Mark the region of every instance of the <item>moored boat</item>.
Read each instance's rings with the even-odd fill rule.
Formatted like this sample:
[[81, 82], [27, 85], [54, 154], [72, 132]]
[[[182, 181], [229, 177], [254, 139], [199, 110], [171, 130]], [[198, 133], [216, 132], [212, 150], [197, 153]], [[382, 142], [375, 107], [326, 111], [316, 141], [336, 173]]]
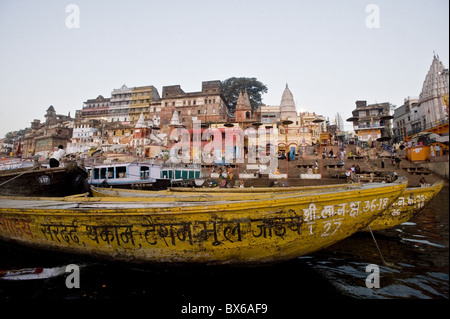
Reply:
[[268, 192], [272, 193], [276, 192], [297, 191], [310, 190], [327, 188], [342, 187], [342, 186], [357, 187], [363, 185], [363, 183], [342, 183], [340, 184], [314, 185], [315, 186], [291, 186], [269, 187], [236, 187], [232, 188], [224, 187], [203, 187], [199, 188], [187, 187], [172, 187], [168, 188], [169, 191], [174, 192], [184, 192], [188, 193], [191, 192], [214, 193], [255, 193]]
[[[390, 228], [401, 224], [409, 220], [422, 210], [425, 206], [429, 204], [434, 197], [439, 193], [443, 186], [443, 181], [438, 181], [431, 185], [426, 185], [419, 187], [406, 188], [405, 190], [390, 207], [386, 210], [371, 223], [369, 225], [371, 230], [381, 230]], [[369, 231], [369, 227], [365, 227], [362, 231]]]
[[0, 198], [0, 238], [35, 247], [85, 254], [124, 261], [160, 263], [221, 264], [240, 264], [253, 265], [283, 261], [319, 250], [346, 238], [367, 225], [392, 204], [408, 185], [406, 179], [401, 178], [393, 184], [375, 184], [359, 189], [341, 190], [333, 189], [315, 194], [295, 192], [269, 199], [230, 201], [180, 202], [118, 202], [111, 199], [69, 197], [60, 199], [14, 198]]
[[338, 185], [311, 186], [297, 187], [288, 187], [272, 192], [265, 190], [258, 192], [259, 188], [249, 189], [252, 191], [240, 193], [232, 191], [230, 192], [208, 192], [200, 191], [196, 192], [197, 188], [191, 188], [186, 192], [173, 191], [173, 189], [182, 189], [180, 188], [171, 188], [161, 191], [156, 191], [134, 190], [114, 188], [105, 188], [91, 187], [91, 192], [94, 197], [106, 197], [110, 200], [115, 197], [115, 201], [148, 201], [174, 201], [178, 202], [185, 201], [222, 201], [267, 199], [284, 196], [291, 194], [321, 193], [326, 192], [332, 189], [335, 191], [342, 191], [359, 188], [364, 184], [340, 184]]
[[[92, 189], [93, 196], [114, 196], [121, 197], [121, 201], [191, 201], [234, 200], [249, 200], [274, 198], [278, 196], [285, 196], [286, 193], [298, 192], [302, 192], [302, 194], [314, 192], [316, 193], [325, 192], [331, 188], [338, 190], [364, 188], [371, 184], [352, 183], [352, 184], [314, 186], [294, 187], [270, 188], [223, 189], [221, 188], [214, 188], [207, 192], [208, 189], [184, 188], [170, 188], [163, 192], [136, 191], [112, 189]], [[431, 185], [424, 185], [420, 187], [406, 188], [403, 194], [386, 210], [370, 224], [372, 230], [380, 230], [390, 228], [401, 224], [409, 220], [424, 208], [439, 192], [443, 186], [443, 181], [439, 181]], [[369, 231], [368, 226], [361, 231]], [[236, 192], [243, 189], [242, 193]]]
[[87, 167], [89, 177], [87, 182], [94, 186], [110, 186], [118, 188], [131, 189], [156, 190], [163, 190], [173, 186], [194, 186], [196, 179], [200, 178], [201, 172], [201, 168], [189, 165], [185, 166], [157, 164], [144, 162], [124, 162], [122, 163], [101, 164]]
[[73, 161], [65, 164], [65, 167], [47, 168], [37, 165], [30, 167], [15, 169], [0, 171], [0, 196], [12, 195], [21, 196], [61, 197], [88, 192], [89, 192], [89, 186], [87, 182], [87, 172]]

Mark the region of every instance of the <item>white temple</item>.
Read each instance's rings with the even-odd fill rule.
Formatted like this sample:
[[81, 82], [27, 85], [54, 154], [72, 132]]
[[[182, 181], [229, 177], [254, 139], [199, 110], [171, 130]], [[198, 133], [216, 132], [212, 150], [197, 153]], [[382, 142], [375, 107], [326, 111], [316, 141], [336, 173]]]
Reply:
[[420, 116], [423, 120], [422, 125], [422, 129], [427, 129], [434, 126], [439, 123], [440, 120], [448, 119], [448, 115], [443, 100], [444, 95], [449, 94], [449, 76], [448, 69], [446, 69], [435, 53], [432, 63], [424, 81], [421, 93], [418, 100]]
[[293, 118], [298, 116], [297, 113], [292, 93], [288, 87], [288, 84], [286, 84], [286, 87], [282, 95], [282, 97], [280, 105], [280, 115], [281, 119]]

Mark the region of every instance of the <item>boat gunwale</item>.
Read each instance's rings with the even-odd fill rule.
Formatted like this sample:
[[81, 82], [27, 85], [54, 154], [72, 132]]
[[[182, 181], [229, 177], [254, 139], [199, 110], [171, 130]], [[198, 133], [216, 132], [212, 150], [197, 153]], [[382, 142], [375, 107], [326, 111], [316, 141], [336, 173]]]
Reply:
[[[101, 198], [121, 198], [116, 201], [152, 201], [156, 199], [161, 199], [161, 200], [173, 198], [181, 199], [179, 201], [186, 199], [192, 199], [199, 198], [199, 200], [192, 200], [192, 202], [198, 201], [202, 201], [202, 199], [219, 198], [224, 196], [228, 196], [232, 199], [244, 196], [265, 196], [269, 199], [289, 195], [307, 195], [313, 192], [320, 192], [320, 194], [327, 192], [330, 192], [330, 188], [324, 188], [300, 190], [287, 190], [283, 192], [279, 192], [271, 193], [267, 192], [247, 193], [240, 194], [236, 192], [226, 193], [215, 193], [213, 192], [209, 194], [205, 192], [197, 193], [193, 192], [177, 193], [179, 192], [169, 193], [163, 193], [160, 195], [156, 194], [148, 194], [148, 196], [144, 193], [137, 193], [143, 196], [132, 196], [126, 197], [119, 194], [109, 194], [105, 192], [111, 192], [122, 193], [123, 189], [99, 189], [94, 187], [90, 190], [100, 195], [92, 197], [97, 198], [102, 202]], [[358, 188], [354, 187], [352, 188], [344, 185], [332, 188], [332, 192], [336, 192], [361, 189], [361, 187]], [[126, 193], [134, 193], [132, 192], [123, 192]]]
[[415, 191], [423, 189], [424, 190], [434, 189], [438, 188], [442, 188], [444, 186], [444, 182], [443, 180], [439, 180], [435, 182], [434, 183], [427, 186], [422, 186], [406, 188], [405, 191]]
[[[294, 204], [299, 205], [307, 203], [319, 203], [337, 199], [341, 202], [351, 198], [360, 198], [374, 192], [378, 195], [387, 194], [398, 192], [398, 195], [391, 202], [386, 209], [395, 202], [396, 198], [400, 196], [406, 188], [407, 184], [407, 178], [388, 184], [381, 184], [370, 188], [350, 190], [343, 192], [330, 192], [317, 195], [307, 194], [303, 196], [291, 196], [272, 199], [263, 199], [251, 201], [251, 206], [248, 205], [250, 201], [240, 201], [238, 202], [213, 204], [209, 202], [204, 206], [196, 205], [182, 206], [178, 203], [172, 205], [175, 207], [160, 207], [116, 208], [86, 207], [76, 208], [19, 208], [10, 208], [0, 207], [0, 214], [19, 213], [30, 215], [37, 214], [41, 215], [56, 214], [60, 216], [76, 214], [78, 216], [84, 215], [93, 217], [96, 213], [99, 216], [112, 216], [155, 215], [198, 214], [205, 214], [242, 211], [242, 210], [272, 208], [280, 208]], [[118, 204], [115, 202], [105, 202], [102, 204]], [[54, 201], [56, 205], [65, 201]]]

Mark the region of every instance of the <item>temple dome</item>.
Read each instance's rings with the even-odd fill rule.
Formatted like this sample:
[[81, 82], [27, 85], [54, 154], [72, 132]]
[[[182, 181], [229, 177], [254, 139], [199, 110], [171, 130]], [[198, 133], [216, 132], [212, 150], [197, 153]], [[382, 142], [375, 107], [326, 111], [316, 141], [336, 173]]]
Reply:
[[293, 95], [288, 86], [286, 83], [286, 87], [282, 95], [280, 106], [280, 115], [282, 119], [285, 118], [290, 118], [295, 117], [297, 116], [297, 112], [295, 107], [295, 103], [293, 97]]

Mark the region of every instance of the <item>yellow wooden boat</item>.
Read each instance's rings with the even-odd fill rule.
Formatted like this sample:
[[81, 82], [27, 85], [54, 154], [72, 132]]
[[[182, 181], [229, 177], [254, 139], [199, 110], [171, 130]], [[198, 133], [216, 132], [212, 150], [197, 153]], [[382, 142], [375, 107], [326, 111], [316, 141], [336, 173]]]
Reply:
[[173, 194], [174, 193], [217, 193], [221, 194], [226, 193], [258, 193], [267, 192], [274, 193], [278, 192], [295, 191], [316, 190], [314, 189], [332, 188], [337, 187], [350, 186], [350, 185], [355, 187], [363, 185], [362, 183], [343, 183], [339, 184], [320, 185], [314, 186], [298, 186], [276, 187], [253, 187], [235, 188], [205, 187], [200, 188], [190, 187], [174, 187], [168, 188], [165, 192]]
[[[230, 201], [243, 200], [269, 199], [284, 196], [287, 194], [295, 192], [293, 189], [304, 194], [313, 192], [316, 194], [327, 192], [331, 188], [338, 190], [347, 190], [361, 188], [368, 184], [338, 184], [340, 185], [310, 186], [290, 188], [290, 187], [283, 188], [284, 192], [269, 193], [270, 188], [263, 188], [261, 192], [252, 192], [257, 189], [249, 189], [252, 191], [241, 194], [234, 192], [226, 192], [226, 189], [218, 189], [209, 193], [202, 191], [196, 192], [194, 187], [188, 190], [179, 188], [162, 192], [117, 189], [111, 188], [92, 188], [92, 192], [94, 196], [105, 197], [121, 197], [116, 201], [184, 201], [188, 202], [193, 201], [209, 201], [226, 200]], [[380, 230], [390, 228], [398, 225], [407, 221], [423, 209], [439, 192], [443, 186], [443, 182], [440, 181], [431, 186], [411, 188], [406, 188], [402, 195], [386, 210], [373, 221], [370, 225], [372, 230]], [[362, 231], [369, 231], [369, 227], [365, 227]]]
[[[427, 205], [428, 205], [435, 196], [439, 193], [443, 186], [443, 181], [439, 181], [431, 185], [421, 187], [407, 188], [405, 190], [392, 205], [371, 223], [369, 225], [372, 230], [381, 230], [390, 228], [401, 224], [409, 220], [423, 209]], [[369, 231], [368, 226], [362, 230], [365, 231]]]
[[335, 190], [313, 194], [293, 193], [271, 199], [262, 199], [250, 201], [182, 202], [122, 202], [79, 197], [38, 199], [34, 198], [0, 198], [0, 239], [12, 241], [35, 247], [135, 262], [210, 264], [244, 264], [251, 265], [283, 261], [316, 251], [333, 244], [351, 235], [371, 222], [394, 202], [402, 193], [407, 185], [407, 180], [402, 178], [391, 184], [374, 184], [361, 189]]
[[187, 192], [181, 192], [168, 190], [162, 191], [133, 190], [129, 189], [111, 188], [102, 188], [91, 186], [91, 192], [93, 197], [92, 201], [103, 200], [100, 198], [106, 197], [110, 200], [125, 202], [132, 201], [153, 202], [186, 202], [219, 201], [237, 201], [264, 199], [269, 199], [284, 196], [302, 193], [303, 194], [317, 194], [327, 192], [331, 190], [338, 191], [343, 191], [360, 188], [364, 185], [362, 184], [340, 184], [336, 185], [313, 186], [297, 187], [287, 187], [282, 189], [285, 191], [271, 192], [267, 191], [265, 188], [259, 192], [254, 191], [239, 193], [234, 191], [228, 192], [224, 191], [208, 192], [202, 191], [196, 192], [194, 188]]

